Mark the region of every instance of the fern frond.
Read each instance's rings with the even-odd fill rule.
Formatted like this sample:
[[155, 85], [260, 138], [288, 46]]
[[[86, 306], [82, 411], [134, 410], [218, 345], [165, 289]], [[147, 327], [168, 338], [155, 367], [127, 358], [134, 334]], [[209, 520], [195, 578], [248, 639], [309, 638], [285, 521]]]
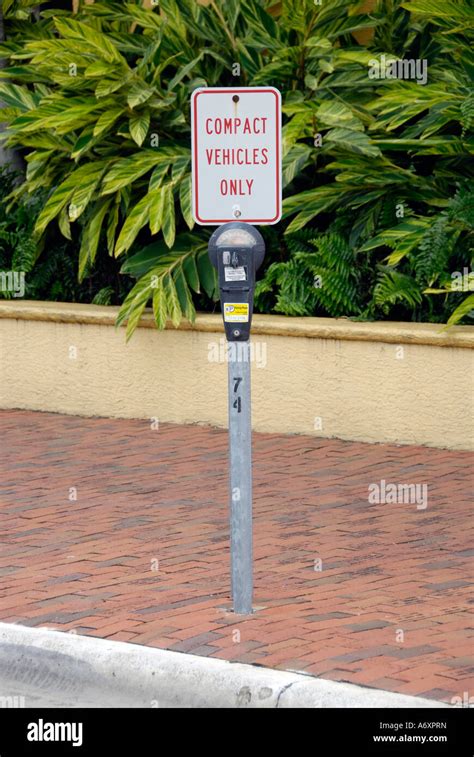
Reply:
[[450, 257], [456, 236], [456, 230], [448, 229], [448, 219], [447, 215], [442, 213], [436, 219], [428, 230], [424, 234], [418, 246], [414, 259], [414, 267], [416, 280], [423, 285], [430, 284], [445, 270]]
[[474, 231], [474, 192], [468, 185], [460, 186], [454, 197], [450, 200], [448, 213], [450, 220], [461, 223], [467, 228]]
[[394, 270], [385, 269], [381, 269], [378, 275], [376, 284], [374, 290], [373, 298], [376, 305], [380, 307], [385, 314], [388, 314], [392, 306], [399, 304], [407, 305], [410, 308], [414, 308], [419, 305], [422, 299], [422, 294], [418, 284], [413, 278]]
[[114, 291], [113, 287], [107, 286], [99, 290], [92, 300], [92, 304], [101, 305], [110, 305], [113, 297]]

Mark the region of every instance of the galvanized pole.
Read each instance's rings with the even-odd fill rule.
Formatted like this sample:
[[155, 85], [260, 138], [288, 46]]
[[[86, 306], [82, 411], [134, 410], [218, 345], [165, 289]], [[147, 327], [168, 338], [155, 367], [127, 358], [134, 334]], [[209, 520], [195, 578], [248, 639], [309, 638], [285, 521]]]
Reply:
[[228, 343], [228, 371], [230, 487], [231, 582], [234, 613], [240, 614], [252, 614], [253, 577], [252, 562], [252, 475], [251, 434], [250, 345], [248, 341]]

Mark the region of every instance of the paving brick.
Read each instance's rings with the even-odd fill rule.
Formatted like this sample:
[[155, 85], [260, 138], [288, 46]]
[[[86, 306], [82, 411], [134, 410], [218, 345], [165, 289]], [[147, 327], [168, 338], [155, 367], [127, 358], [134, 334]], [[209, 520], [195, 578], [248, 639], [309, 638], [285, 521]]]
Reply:
[[203, 645], [212, 644], [212, 641], [220, 639], [220, 635], [216, 633], [210, 632], [209, 633], [199, 634], [175, 643], [169, 648], [174, 651], [189, 652]]
[[425, 698], [442, 701], [452, 704], [452, 700], [453, 696], [452, 692], [441, 688], [434, 688], [427, 691], [421, 691], [419, 695]]
[[392, 651], [387, 652], [387, 655], [402, 659], [417, 657], [423, 656], [428, 654], [432, 654], [441, 651], [439, 647], [436, 647], [428, 645], [421, 645], [423, 646], [412, 647], [414, 648], [401, 647]]
[[380, 620], [372, 620], [365, 623], [359, 624], [349, 624], [348, 627], [354, 632], [358, 632], [365, 631], [373, 629], [381, 629], [392, 625], [394, 625], [386, 621]]
[[[255, 605], [262, 607], [247, 619], [230, 613], [227, 483], [227, 432], [218, 429], [160, 424], [160, 434], [148, 433], [147, 421], [72, 417], [15, 410], [0, 412], [3, 446], [0, 467], [2, 482], [0, 570], [0, 619], [209, 656], [270, 666], [447, 701], [474, 689], [470, 592], [472, 541], [471, 453], [380, 444], [374, 445], [304, 436], [254, 435], [254, 515]], [[381, 479], [391, 482], [430, 482], [430, 504], [427, 511], [367, 502], [368, 484]], [[77, 487], [78, 500], [71, 504], [66, 497], [71, 486]], [[394, 636], [399, 628], [405, 632], [403, 644]]]

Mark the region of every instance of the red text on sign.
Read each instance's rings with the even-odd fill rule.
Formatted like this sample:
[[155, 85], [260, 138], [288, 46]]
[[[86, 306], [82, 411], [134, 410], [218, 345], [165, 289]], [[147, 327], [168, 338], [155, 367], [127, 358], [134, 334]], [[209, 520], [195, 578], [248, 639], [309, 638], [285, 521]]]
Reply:
[[238, 179], [222, 179], [220, 183], [220, 191], [222, 196], [232, 195], [247, 196], [252, 194], [252, 188], [254, 180], [244, 179], [246, 180]]
[[207, 118], [205, 124], [206, 133], [209, 135], [216, 134], [231, 134], [235, 135], [242, 134], [265, 134], [267, 117], [258, 117], [242, 119], [238, 117], [224, 118], [217, 117], [215, 118]]
[[219, 148], [215, 149], [206, 149], [206, 156], [208, 165], [266, 165], [268, 162], [268, 148], [255, 148], [251, 149], [245, 148]]

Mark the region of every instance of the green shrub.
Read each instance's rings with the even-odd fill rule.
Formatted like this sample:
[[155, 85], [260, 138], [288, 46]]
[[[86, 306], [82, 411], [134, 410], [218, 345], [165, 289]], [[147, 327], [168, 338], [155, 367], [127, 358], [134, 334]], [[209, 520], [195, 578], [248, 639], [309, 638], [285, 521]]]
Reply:
[[[472, 263], [472, 213], [459, 218], [459, 202], [472, 209], [472, 196], [465, 187], [472, 176], [472, 124], [474, 109], [469, 28], [473, 10], [465, 0], [380, 1], [372, 13], [362, 13], [356, 0], [336, 0], [318, 5], [311, 0], [215, 0], [205, 8], [192, 0], [164, 0], [148, 11], [137, 2], [117, 3], [105, 1], [82, 7], [79, 14], [43, 9], [40, 21], [24, 22], [1, 48], [11, 63], [0, 84], [0, 95], [7, 104], [8, 144], [24, 149], [28, 166], [26, 180], [12, 195], [17, 199], [43, 189], [49, 194], [34, 227], [38, 241], [54, 223], [67, 240], [79, 239], [78, 268], [80, 280], [107, 255], [126, 258], [122, 270], [138, 279], [122, 306], [119, 322], [126, 322], [131, 335], [145, 307], [151, 300], [157, 324], [194, 317], [195, 306], [209, 308], [216, 297], [215, 277], [204, 250], [211, 229], [194, 229], [191, 213], [189, 97], [196, 86], [275, 85], [283, 92], [284, 219], [276, 228], [263, 228], [269, 252], [255, 302], [262, 312], [445, 321], [464, 299], [462, 294], [446, 292], [451, 273]], [[428, 83], [369, 78], [368, 66], [381, 57], [427, 60]], [[361, 31], [374, 30], [367, 48], [356, 41]], [[232, 75], [238, 62], [241, 75]], [[472, 309], [464, 305], [463, 318]]]
[[[53, 228], [48, 230], [39, 245], [33, 234], [35, 223], [47, 199], [47, 192], [43, 189], [37, 190], [32, 195], [21, 197], [11, 209], [5, 200], [21, 177], [4, 167], [0, 172], [0, 272], [9, 275], [24, 276], [24, 298], [29, 299], [75, 302], [93, 302], [97, 304], [119, 304], [132, 286], [130, 278], [126, 276], [119, 276], [119, 264], [113, 259], [101, 258], [94, 270], [89, 272], [81, 283], [77, 278], [77, 246], [63, 237]], [[7, 299], [17, 296], [9, 287], [0, 287], [0, 298]], [[112, 280], [116, 286], [109, 285]]]

